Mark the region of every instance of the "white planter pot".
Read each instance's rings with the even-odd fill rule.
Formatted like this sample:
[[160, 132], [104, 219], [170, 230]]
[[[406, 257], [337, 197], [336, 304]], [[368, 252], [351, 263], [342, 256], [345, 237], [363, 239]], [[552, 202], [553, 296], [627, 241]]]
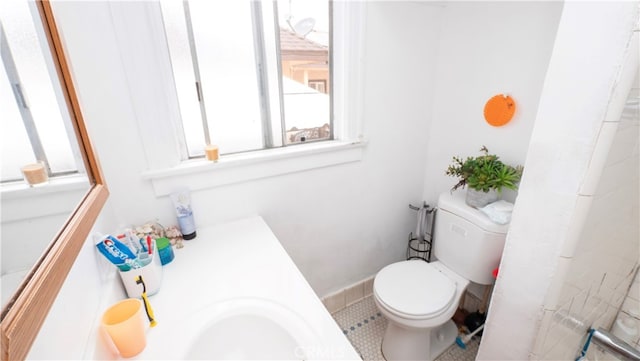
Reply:
[[488, 192], [484, 192], [475, 190], [467, 187], [467, 191], [465, 201], [467, 205], [477, 208], [481, 208], [485, 206], [498, 200], [499, 196], [497, 190], [493, 189]]

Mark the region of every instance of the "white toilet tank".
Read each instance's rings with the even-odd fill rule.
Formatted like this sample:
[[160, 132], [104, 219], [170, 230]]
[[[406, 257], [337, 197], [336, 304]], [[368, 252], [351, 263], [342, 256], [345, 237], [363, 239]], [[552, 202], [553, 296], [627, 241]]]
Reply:
[[465, 192], [458, 191], [452, 194], [448, 192], [441, 194], [438, 201], [438, 210], [436, 214], [434, 237], [434, 253], [438, 260], [461, 276], [473, 282], [486, 285], [495, 282], [491, 272], [498, 267], [503, 251], [508, 225], [500, 225], [493, 222], [482, 212], [465, 204]]

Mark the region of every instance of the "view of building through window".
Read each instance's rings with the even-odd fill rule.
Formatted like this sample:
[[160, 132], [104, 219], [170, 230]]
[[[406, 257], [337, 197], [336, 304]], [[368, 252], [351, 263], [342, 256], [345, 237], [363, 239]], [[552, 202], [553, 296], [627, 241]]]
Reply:
[[[329, 32], [330, 22], [329, 1], [315, 1], [278, 1], [278, 15], [280, 31], [280, 48], [282, 73], [283, 87], [285, 111], [285, 121], [287, 134], [285, 144], [297, 143], [308, 140], [319, 139], [327, 139], [331, 138], [330, 105]], [[291, 84], [291, 80], [301, 85]]]
[[185, 137], [189, 157], [202, 156], [206, 143], [219, 145], [222, 154], [263, 149], [332, 138], [330, 48], [330, 0], [310, 1], [301, 0], [259, 1], [201, 1], [177, 2], [168, 0], [161, 2], [166, 35], [169, 48]]

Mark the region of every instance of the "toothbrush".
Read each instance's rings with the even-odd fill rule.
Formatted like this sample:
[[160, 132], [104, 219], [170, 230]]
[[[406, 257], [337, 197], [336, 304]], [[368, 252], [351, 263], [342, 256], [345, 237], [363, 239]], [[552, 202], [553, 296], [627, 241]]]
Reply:
[[152, 241], [150, 236], [148, 234], [146, 239], [147, 243], [148, 253], [150, 256], [152, 253]]
[[146, 290], [146, 286], [141, 275], [139, 275], [136, 279], [136, 284], [142, 284], [143, 288], [143, 290], [142, 295], [141, 295], [147, 316], [150, 322], [150, 327], [154, 327], [157, 325], [157, 321], [155, 320], [153, 311], [147, 297]]
[[148, 252], [148, 251], [147, 247], [143, 238], [139, 238], [139, 243], [141, 247], [142, 252]]
[[140, 248], [138, 242], [138, 238], [136, 237], [131, 229], [125, 229], [125, 235], [127, 240], [129, 244], [134, 250], [134, 251], [137, 255], [140, 251]]
[[121, 234], [116, 236], [117, 241], [118, 240], [127, 246], [134, 254], [137, 253], [137, 249], [133, 246], [131, 244], [126, 234], [125, 232], [125, 234]]

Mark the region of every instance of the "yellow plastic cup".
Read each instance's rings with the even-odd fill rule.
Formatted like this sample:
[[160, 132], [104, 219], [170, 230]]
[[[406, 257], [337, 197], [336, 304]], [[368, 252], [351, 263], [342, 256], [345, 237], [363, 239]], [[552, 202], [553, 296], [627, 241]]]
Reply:
[[105, 311], [102, 317], [101, 323], [103, 327], [109, 335], [122, 357], [127, 358], [132, 357], [143, 351], [146, 346], [145, 325], [142, 304], [139, 299], [129, 298], [115, 304]]

